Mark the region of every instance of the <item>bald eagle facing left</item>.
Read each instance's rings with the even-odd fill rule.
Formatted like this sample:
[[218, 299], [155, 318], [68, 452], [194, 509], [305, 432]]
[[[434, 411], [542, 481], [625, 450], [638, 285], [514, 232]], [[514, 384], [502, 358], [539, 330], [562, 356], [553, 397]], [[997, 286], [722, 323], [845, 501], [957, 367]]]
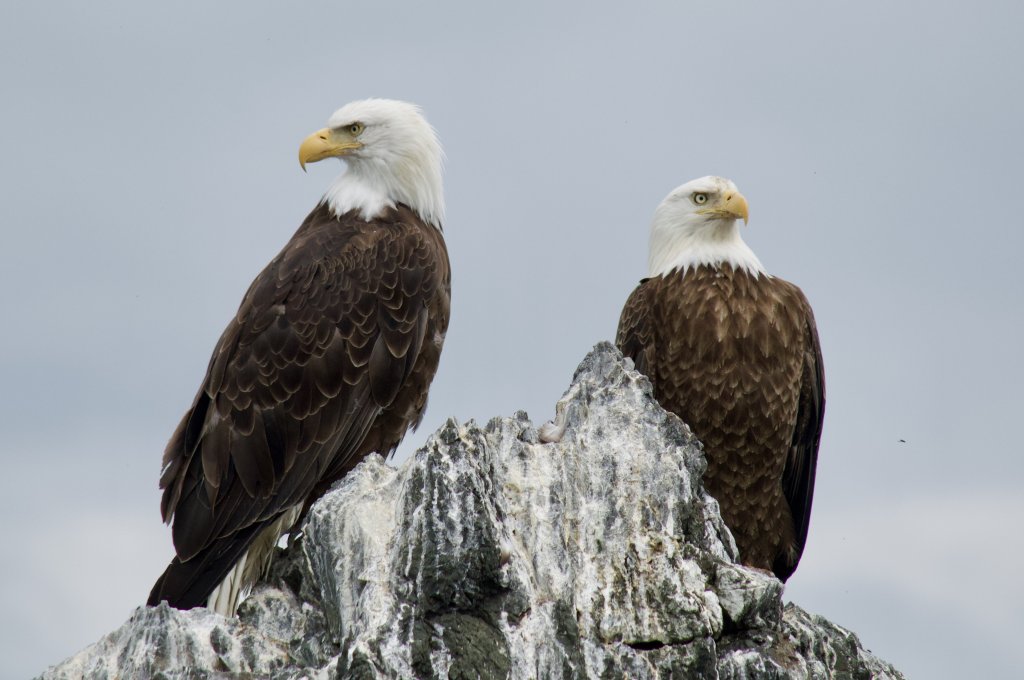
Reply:
[[409, 429], [420, 423], [449, 322], [450, 268], [441, 225], [444, 210], [441, 174], [441, 149], [433, 130], [414, 105], [398, 101], [373, 99], [350, 103], [336, 112], [325, 128], [309, 136], [299, 147], [301, 165], [331, 157], [344, 159], [348, 166], [279, 254], [257, 276], [217, 344], [197, 396], [166, 447], [161, 478], [163, 518], [171, 524], [176, 555], [153, 587], [147, 604], [167, 603], [182, 610], [204, 605], [229, 616], [268, 566], [279, 536], [288, 531], [309, 505], [371, 452], [392, 453]]
[[706, 176], [677, 187], [658, 207], [651, 227], [649, 272], [629, 297], [621, 313], [616, 344], [652, 382], [656, 399], [690, 426], [704, 446], [708, 464], [703, 482], [719, 502], [723, 518], [735, 537], [741, 563], [773, 571], [783, 582], [795, 571], [807, 539], [825, 398], [822, 358], [812, 310], [798, 287], [769, 275], [740, 235], [737, 219], [748, 220], [748, 203], [730, 180]]

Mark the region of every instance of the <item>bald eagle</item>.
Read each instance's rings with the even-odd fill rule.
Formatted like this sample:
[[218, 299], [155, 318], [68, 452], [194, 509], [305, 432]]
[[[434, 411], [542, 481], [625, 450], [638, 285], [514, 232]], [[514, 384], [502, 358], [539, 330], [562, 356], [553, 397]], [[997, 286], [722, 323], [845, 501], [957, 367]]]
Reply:
[[443, 205], [440, 146], [435, 133], [414, 104], [375, 98], [351, 103], [332, 114], [327, 127], [309, 136], [299, 147], [300, 165], [332, 157], [342, 158], [349, 168], [333, 184], [282, 250], [254, 280], [215, 348], [199, 391], [166, 447], [161, 478], [163, 519], [171, 524], [175, 556], [153, 588], [147, 604], [167, 603], [182, 610], [203, 605], [229, 616], [269, 564], [276, 544], [316, 498], [373, 451], [388, 455], [422, 418], [449, 322], [450, 266], [442, 233]]
[[814, 317], [804, 294], [794, 285], [768, 274], [752, 250], [742, 241], [737, 220], [748, 220], [748, 204], [733, 182], [719, 177], [702, 177], [676, 188], [657, 208], [650, 231], [649, 273], [631, 294], [622, 311], [615, 342], [651, 381], [657, 401], [688, 424], [704, 445], [708, 464], [704, 484], [719, 502], [723, 517], [735, 537], [741, 563], [772, 571], [784, 582], [795, 570], [806, 543], [825, 400], [822, 358]]

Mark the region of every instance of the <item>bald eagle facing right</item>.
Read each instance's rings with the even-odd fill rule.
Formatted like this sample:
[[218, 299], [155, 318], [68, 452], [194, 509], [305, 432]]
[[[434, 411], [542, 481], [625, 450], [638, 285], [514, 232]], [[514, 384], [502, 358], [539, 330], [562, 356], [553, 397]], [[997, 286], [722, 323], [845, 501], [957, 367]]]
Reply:
[[736, 541], [741, 563], [772, 571], [784, 582], [795, 570], [806, 545], [825, 399], [822, 357], [812, 310], [799, 288], [768, 273], [740, 235], [737, 219], [748, 220], [748, 203], [729, 179], [705, 176], [676, 188], [658, 207], [651, 227], [649, 273], [633, 291], [622, 311], [615, 343], [651, 381], [657, 401], [688, 424], [704, 445], [708, 465], [703, 482], [720, 503], [722, 514]]

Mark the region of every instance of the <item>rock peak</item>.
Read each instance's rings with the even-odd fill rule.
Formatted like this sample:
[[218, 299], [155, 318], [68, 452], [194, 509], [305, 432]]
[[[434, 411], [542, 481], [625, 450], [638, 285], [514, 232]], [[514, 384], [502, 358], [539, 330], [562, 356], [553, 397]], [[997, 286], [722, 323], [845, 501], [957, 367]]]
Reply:
[[241, 607], [237, 621], [200, 609], [182, 612], [164, 607], [139, 609], [124, 626], [41, 677], [143, 677], [185, 670], [224, 676], [387, 678], [819, 678], [846, 677], [903, 678], [900, 673], [862, 648], [854, 634], [781, 600], [783, 585], [771, 574], [735, 564], [736, 547], [701, 479], [705, 464], [700, 446], [687, 426], [656, 404], [649, 384], [610, 343], [600, 343], [585, 357], [557, 408], [555, 422], [538, 431], [523, 412], [480, 425], [448, 420], [413, 457], [396, 469], [375, 455], [367, 459], [312, 507], [298, 538], [278, 562], [270, 579]]

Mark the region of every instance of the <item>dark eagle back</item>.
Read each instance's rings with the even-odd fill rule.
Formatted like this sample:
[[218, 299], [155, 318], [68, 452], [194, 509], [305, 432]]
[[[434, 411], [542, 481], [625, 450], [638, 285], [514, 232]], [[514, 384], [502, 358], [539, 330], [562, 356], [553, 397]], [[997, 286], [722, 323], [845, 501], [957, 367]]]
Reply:
[[171, 523], [176, 556], [149, 596], [151, 605], [164, 600], [179, 608], [200, 606], [265, 528], [296, 508], [305, 508], [371, 451], [391, 453], [409, 428], [420, 422], [449, 321], [450, 266], [440, 229], [423, 222], [414, 211], [401, 204], [368, 221], [352, 211], [336, 218], [323, 203], [309, 215], [285, 247], [256, 278], [214, 350], [202, 387], [171, 439], [164, 455], [162, 514]]

